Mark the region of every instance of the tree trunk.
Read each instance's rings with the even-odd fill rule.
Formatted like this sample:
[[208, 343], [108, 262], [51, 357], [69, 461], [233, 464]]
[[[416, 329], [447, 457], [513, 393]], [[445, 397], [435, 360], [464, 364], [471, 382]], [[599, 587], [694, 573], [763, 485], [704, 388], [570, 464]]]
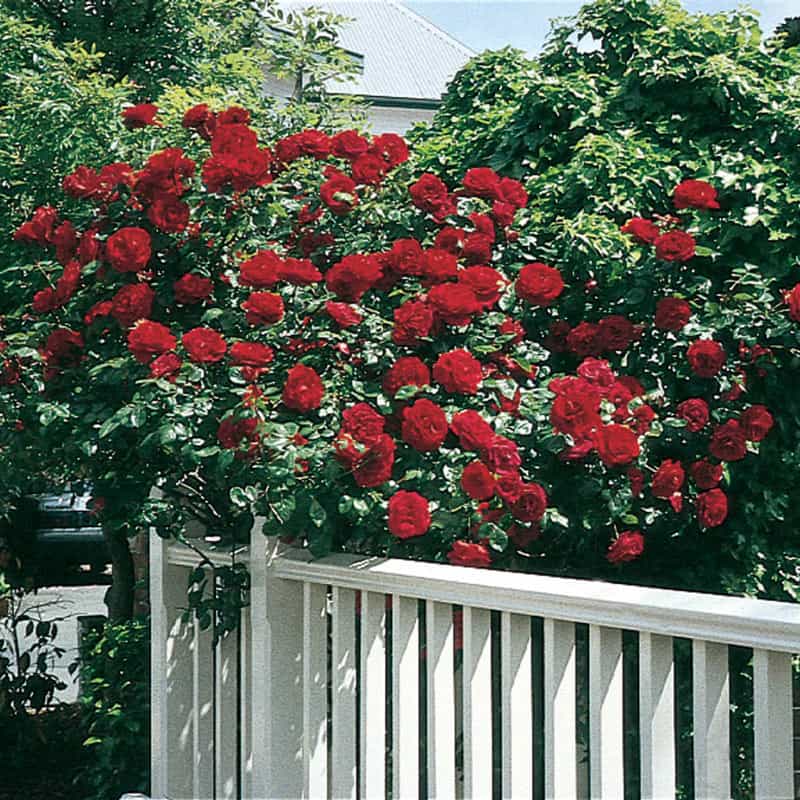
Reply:
[[112, 584], [107, 591], [104, 599], [108, 609], [109, 620], [113, 622], [129, 621], [133, 616], [135, 581], [135, 573], [133, 560], [128, 539], [120, 530], [104, 528], [104, 536], [110, 552], [112, 567]]

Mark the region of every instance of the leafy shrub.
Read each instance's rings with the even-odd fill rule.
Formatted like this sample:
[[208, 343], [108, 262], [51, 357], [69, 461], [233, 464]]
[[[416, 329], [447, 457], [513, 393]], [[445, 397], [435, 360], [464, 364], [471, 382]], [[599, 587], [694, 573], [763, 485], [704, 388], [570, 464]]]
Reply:
[[107, 624], [102, 631], [90, 631], [86, 638], [80, 666], [82, 693], [80, 700], [84, 727], [88, 734], [84, 743], [87, 753], [75, 782], [87, 793], [86, 800], [107, 800], [128, 791], [149, 792], [149, 728], [150, 724], [149, 625], [145, 619], [119, 624]]

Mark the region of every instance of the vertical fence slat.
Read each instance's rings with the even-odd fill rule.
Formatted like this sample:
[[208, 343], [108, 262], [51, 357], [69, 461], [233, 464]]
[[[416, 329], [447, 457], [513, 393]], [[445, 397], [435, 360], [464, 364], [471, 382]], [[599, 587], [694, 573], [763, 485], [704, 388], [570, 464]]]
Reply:
[[393, 661], [392, 678], [393, 717], [392, 758], [393, 797], [399, 800], [410, 800], [417, 797], [419, 792], [419, 625], [416, 600], [394, 595], [392, 599], [392, 657]]
[[577, 797], [576, 698], [575, 624], [546, 618], [543, 625], [544, 655], [545, 795], [548, 800], [573, 800]]
[[305, 799], [327, 798], [328, 782], [327, 719], [327, 593], [326, 586], [307, 582], [303, 586], [304, 607], [303, 616], [303, 762]]
[[426, 601], [426, 662], [427, 666], [428, 788], [429, 797], [444, 800], [455, 797], [455, 722], [454, 653], [452, 607], [448, 604]]
[[252, 776], [253, 758], [252, 740], [251, 736], [252, 724], [251, 716], [252, 690], [251, 679], [252, 673], [251, 650], [250, 652], [252, 628], [250, 614], [250, 607], [242, 609], [239, 635], [241, 644], [240, 661], [240, 672], [241, 690], [240, 694], [241, 732], [241, 769], [240, 778], [242, 798], [253, 798]]
[[360, 668], [361, 684], [359, 721], [361, 740], [360, 777], [360, 797], [369, 800], [385, 797], [386, 767], [385, 758], [386, 752], [386, 596], [378, 593], [364, 592], [361, 598], [361, 664]]
[[356, 756], [357, 726], [356, 689], [357, 680], [355, 624], [355, 591], [334, 587], [332, 602], [332, 733], [331, 780], [332, 796], [337, 800], [356, 797]]
[[193, 775], [194, 797], [211, 796], [214, 778], [215, 738], [213, 695], [213, 665], [212, 630], [201, 631], [199, 621], [195, 619], [193, 623], [194, 633], [193, 658], [193, 710], [194, 714], [193, 735]]
[[463, 731], [464, 800], [481, 800], [492, 796], [492, 755], [491, 672], [491, 611], [464, 606], [463, 613]]
[[754, 735], [755, 757], [755, 800], [780, 800], [794, 797], [793, 772], [793, 757], [792, 658], [790, 654], [753, 649]]
[[589, 629], [589, 700], [591, 797], [607, 800], [618, 800], [624, 796], [623, 719], [623, 689], [622, 632], [618, 629], [592, 625]]
[[693, 640], [692, 654], [693, 674], [693, 697], [695, 800], [716, 800], [730, 796], [729, 682], [728, 653], [727, 645]]
[[502, 739], [502, 798], [531, 798], [533, 790], [533, 716], [531, 622], [529, 617], [504, 612], [501, 616], [501, 699]]
[[660, 800], [665, 797], [674, 797], [676, 787], [674, 713], [674, 671], [673, 642], [671, 637], [642, 632], [639, 636], [639, 696], [641, 793], [642, 800]]
[[237, 687], [238, 677], [236, 635], [230, 633], [219, 641], [214, 655], [217, 664], [216, 675], [216, 796], [217, 800], [235, 800], [238, 787], [237, 760]]

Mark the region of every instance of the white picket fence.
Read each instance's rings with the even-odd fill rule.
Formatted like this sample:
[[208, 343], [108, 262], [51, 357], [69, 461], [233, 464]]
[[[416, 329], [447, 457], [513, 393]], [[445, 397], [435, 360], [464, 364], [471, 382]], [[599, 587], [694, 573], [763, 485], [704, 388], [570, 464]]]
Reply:
[[[195, 554], [153, 537], [151, 545], [153, 798], [173, 800], [257, 800], [411, 798], [540, 798], [566, 800], [581, 798], [664, 800], [676, 797], [676, 720], [674, 638], [691, 640], [694, 800], [723, 800], [732, 796], [729, 646], [752, 648], [754, 783], [756, 800], [792, 800], [795, 796], [793, 768], [792, 656], [800, 652], [800, 605], [413, 562], [338, 555], [310, 562], [307, 552], [287, 548], [258, 534], [238, 557], [249, 561], [253, 585], [239, 634], [227, 637], [213, 653], [210, 634], [181, 621], [188, 575], [197, 562]], [[638, 753], [627, 753], [624, 702], [630, 680], [638, 684]], [[638, 675], [623, 670], [623, 630], [638, 633]], [[588, 666], [588, 737], [579, 735], [577, 697]], [[625, 768], [637, 763], [640, 789], [626, 789]], [[576, 658], [583, 628], [588, 625], [588, 659]], [[454, 607], [462, 612], [462, 626], [454, 624]]]

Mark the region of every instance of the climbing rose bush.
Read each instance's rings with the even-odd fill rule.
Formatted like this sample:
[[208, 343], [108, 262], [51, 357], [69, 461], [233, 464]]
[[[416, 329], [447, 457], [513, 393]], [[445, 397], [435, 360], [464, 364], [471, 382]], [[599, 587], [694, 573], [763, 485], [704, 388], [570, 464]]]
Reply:
[[[722, 208], [716, 186], [690, 177], [670, 188], [673, 205], [654, 218], [631, 217], [620, 229], [631, 246], [631, 266], [664, 276], [654, 316], [615, 313], [575, 319], [581, 298], [598, 287], [569, 285], [563, 272], [517, 232], [519, 221], [529, 224], [525, 186], [486, 167], [470, 168], [455, 185], [418, 168], [400, 136], [307, 130], [275, 142], [258, 135], [245, 108], [187, 110], [183, 146], [155, 150], [139, 164], [84, 165], [63, 179], [64, 194], [20, 225], [14, 238], [31, 245], [32, 264], [25, 274], [29, 305], [6, 320], [1, 343], [5, 453], [17, 446], [68, 453], [92, 478], [162, 485], [167, 499], [146, 504], [145, 516], [164, 531], [179, 534], [189, 517], [199, 517], [212, 531], [241, 537], [256, 517], [266, 532], [304, 542], [317, 554], [340, 548], [479, 566], [548, 569], [570, 551], [573, 569], [625, 571], [670, 549], [686, 553], [724, 545], [726, 516], [739, 499], [729, 486], [740, 463], [756, 459], [774, 424], [771, 410], [744, 392], [746, 373], [766, 368], [770, 347], [740, 347], [693, 322], [699, 300], [693, 296], [692, 259], [713, 243], [695, 239], [695, 221]], [[158, 142], [158, 109], [150, 105], [126, 110], [122, 122]], [[788, 319], [800, 317], [800, 285], [771, 299]]]

